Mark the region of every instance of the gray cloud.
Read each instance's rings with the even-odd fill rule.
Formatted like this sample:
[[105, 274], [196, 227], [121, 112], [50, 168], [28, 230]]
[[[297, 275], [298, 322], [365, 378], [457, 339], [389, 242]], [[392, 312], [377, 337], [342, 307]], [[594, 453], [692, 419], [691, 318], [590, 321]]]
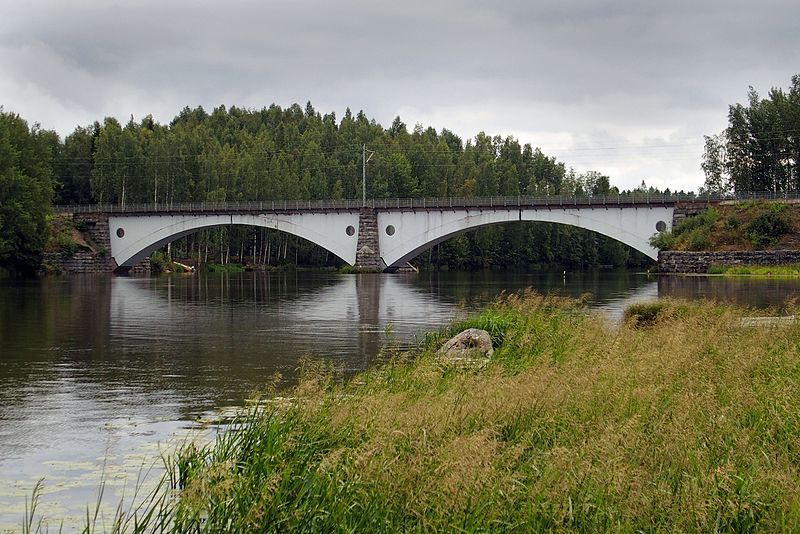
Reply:
[[275, 2], [237, 1], [222, 3], [206, 1], [68, 2], [52, 0], [10, 5], [0, 25], [0, 104], [62, 133], [110, 114], [124, 119], [149, 113], [166, 122], [185, 105], [212, 107], [221, 104], [254, 107], [311, 100], [320, 111], [360, 109], [387, 125], [398, 112], [409, 125], [419, 121], [469, 137], [481, 130], [494, 134], [511, 134], [548, 150], [579, 170], [596, 169], [610, 174], [615, 182], [629, 188], [645, 180], [660, 187], [695, 188], [703, 182], [699, 166], [703, 135], [724, 128], [728, 104], [744, 99], [748, 84], [765, 91], [772, 85], [785, 85], [796, 70], [800, 49], [795, 26], [800, 7], [789, 1], [747, 2], [623, 2], [619, 1], [539, 2], [512, 0], [497, 5], [479, 1], [393, 2], [299, 0]]

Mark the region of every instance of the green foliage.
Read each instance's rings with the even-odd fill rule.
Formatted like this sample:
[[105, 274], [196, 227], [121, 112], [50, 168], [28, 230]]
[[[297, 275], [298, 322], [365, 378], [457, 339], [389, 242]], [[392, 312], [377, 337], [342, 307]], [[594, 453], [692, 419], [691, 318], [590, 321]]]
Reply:
[[698, 251], [705, 250], [709, 248], [710, 229], [707, 227], [699, 227], [692, 230], [687, 234], [685, 234], [684, 241], [686, 244], [686, 249], [692, 251]]
[[680, 248], [684, 250], [703, 250], [708, 247], [709, 243], [710, 229], [716, 223], [719, 218], [719, 211], [715, 208], [711, 207], [702, 211], [697, 215], [686, 218], [676, 225], [672, 232], [673, 239], [662, 240], [660, 244], [665, 245], [669, 248]]
[[671, 231], [665, 230], [658, 233], [652, 236], [649, 240], [650, 245], [655, 248], [659, 250], [670, 250], [673, 246], [675, 239]]
[[663, 314], [665, 310], [665, 305], [661, 302], [655, 301], [652, 302], [632, 304], [625, 309], [623, 315], [625, 321], [630, 323], [637, 328], [649, 327], [655, 325]]
[[79, 218], [75, 219], [74, 218], [73, 224], [75, 229], [81, 232], [85, 232], [87, 231], [89, 227], [88, 223], [85, 219]]
[[786, 192], [800, 189], [800, 176], [796, 171], [796, 163], [800, 157], [800, 140], [796, 134], [800, 127], [800, 75], [793, 75], [788, 90], [772, 88], [764, 99], [751, 87], [745, 104], [738, 103], [728, 108], [728, 127], [719, 135], [707, 136], [703, 162], [706, 179], [705, 190], [715, 193], [734, 191], [739, 194], [754, 192]]
[[239, 264], [232, 263], [228, 264], [222, 264], [208, 263], [203, 265], [203, 271], [208, 272], [212, 272], [216, 273], [220, 272], [229, 273], [237, 273], [244, 272], [245, 268], [243, 265]]
[[676, 237], [685, 233], [689, 233], [695, 230], [709, 227], [715, 223], [719, 218], [719, 212], [714, 206], [701, 211], [697, 215], [688, 217], [679, 222], [673, 232]]
[[172, 270], [171, 265], [172, 263], [164, 252], [160, 251], [155, 251], [150, 257], [150, 266], [151, 272], [155, 274], [159, 274], [173, 271]]
[[770, 202], [768, 205], [768, 209], [774, 214], [778, 215], [783, 214], [789, 209], [789, 204], [782, 202]]
[[[795, 277], [800, 276], [800, 265], [794, 264], [788, 264], [786, 265], [773, 265], [769, 266], [751, 265], [741, 265], [725, 267], [723, 266], [714, 266], [714, 274], [723, 274], [729, 276], [764, 276], [768, 277], [777, 276], [784, 276]], [[710, 267], [709, 274], [712, 270]]]
[[70, 257], [74, 255], [80, 248], [78, 244], [73, 240], [71, 235], [67, 232], [59, 232], [56, 237], [56, 242], [59, 252], [65, 256]]
[[730, 230], [736, 230], [741, 224], [741, 219], [737, 215], [733, 214], [727, 217], [725, 221], [725, 227]]
[[754, 218], [745, 228], [745, 232], [747, 236], [756, 248], [763, 248], [775, 242], [783, 235], [791, 231], [791, 227], [782, 215], [783, 210], [777, 211], [771, 209]]
[[52, 158], [54, 133], [41, 130], [36, 126], [30, 130], [25, 121], [15, 114], [5, 112], [0, 107], [0, 267], [14, 272], [33, 273], [40, 265], [42, 251], [47, 238], [47, 218], [53, 193], [52, 171], [48, 163]]
[[514, 326], [514, 317], [510, 314], [493, 311], [488, 311], [479, 315], [466, 320], [453, 324], [447, 331], [447, 337], [451, 337], [466, 329], [475, 328], [487, 331], [491, 338], [493, 347], [497, 348], [502, 345], [505, 339], [507, 331]]

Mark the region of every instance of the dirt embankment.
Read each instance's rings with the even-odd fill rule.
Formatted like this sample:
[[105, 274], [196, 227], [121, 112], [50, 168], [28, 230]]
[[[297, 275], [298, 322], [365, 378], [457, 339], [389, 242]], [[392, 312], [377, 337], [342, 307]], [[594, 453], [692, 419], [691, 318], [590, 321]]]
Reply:
[[722, 204], [708, 208], [697, 215], [683, 220], [669, 233], [663, 233], [654, 238], [655, 244], [660, 250], [693, 251], [741, 251], [764, 250], [800, 250], [800, 204], [791, 202], [742, 201]]

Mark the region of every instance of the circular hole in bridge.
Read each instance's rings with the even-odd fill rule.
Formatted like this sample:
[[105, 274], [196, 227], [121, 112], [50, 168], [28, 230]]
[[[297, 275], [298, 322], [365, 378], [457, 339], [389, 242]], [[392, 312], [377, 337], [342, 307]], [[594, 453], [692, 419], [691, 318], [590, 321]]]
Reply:
[[387, 235], [391, 236], [395, 234], [395, 227], [392, 225], [388, 225], [385, 230]]
[[118, 238], [123, 238], [125, 234], [125, 230], [121, 227], [116, 230], [116, 234]]
[[663, 232], [667, 227], [665, 222], [663, 221], [658, 221], [656, 224], [656, 230], [660, 232]]
[[355, 233], [355, 228], [351, 225], [350, 225], [346, 227], [346, 234], [349, 236], [353, 236]]

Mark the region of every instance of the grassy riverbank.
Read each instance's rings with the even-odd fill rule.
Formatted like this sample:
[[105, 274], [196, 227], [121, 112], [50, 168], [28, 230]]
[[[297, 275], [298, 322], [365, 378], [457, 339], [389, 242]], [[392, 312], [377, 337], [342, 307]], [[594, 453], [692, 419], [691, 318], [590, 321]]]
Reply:
[[[183, 450], [172, 480], [182, 488], [176, 501], [159, 501], [177, 531], [269, 531], [528, 530], [792, 530], [800, 528], [800, 328], [742, 328], [739, 318], [749, 311], [706, 303], [665, 302], [633, 308], [620, 327], [583, 312], [579, 303], [529, 294], [504, 298], [479, 316], [428, 337], [419, 352], [395, 355], [390, 362], [343, 383], [320, 366], [307, 366], [290, 400], [266, 403], [246, 414], [211, 446]], [[442, 364], [434, 352], [447, 336], [469, 325], [490, 330], [497, 349], [488, 367], [467, 369]]]
[[760, 250], [797, 250], [800, 246], [800, 204], [792, 202], [739, 201], [730, 203], [724, 203], [705, 209], [698, 214], [684, 219], [670, 231], [661, 232], [651, 239], [651, 244], [661, 250], [694, 251], [737, 251]]
[[763, 276], [767, 277], [772, 276], [800, 277], [800, 265], [795, 264], [783, 265], [763, 266], [753, 265], [723, 266], [713, 265], [709, 267], [708, 274], [720, 274], [728, 276]]

